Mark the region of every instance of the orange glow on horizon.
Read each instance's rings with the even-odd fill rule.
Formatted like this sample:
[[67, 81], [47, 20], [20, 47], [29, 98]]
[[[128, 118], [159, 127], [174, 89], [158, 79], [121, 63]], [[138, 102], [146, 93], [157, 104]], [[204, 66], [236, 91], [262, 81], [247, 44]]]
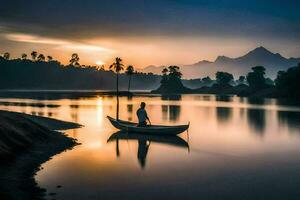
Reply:
[[[33, 50], [46, 55], [51, 55], [54, 59], [59, 61], [64, 64], [68, 64], [72, 53], [78, 53], [80, 58], [79, 63], [83, 65], [103, 65], [112, 63], [114, 58], [118, 56], [122, 58], [125, 65], [133, 65], [136, 69], [140, 69], [152, 65], [160, 66], [165, 65], [187, 65], [196, 63], [202, 60], [214, 61], [218, 55], [224, 55], [230, 57], [238, 57], [259, 46], [266, 44], [259, 41], [253, 41], [237, 38], [229, 38], [201, 37], [161, 37], [157, 36], [149, 37], [144, 36], [128, 37], [108, 37], [88, 38], [80, 40], [74, 39], [65, 39], [45, 37], [31, 34], [13, 33], [8, 33], [2, 35], [11, 44], [8, 49], [4, 49], [0, 48], [0, 51], [6, 52], [10, 52], [12, 58], [16, 57], [20, 57], [22, 53], [26, 53], [30, 59], [30, 54]], [[284, 47], [272, 43], [267, 45], [269, 49], [275, 51]]]

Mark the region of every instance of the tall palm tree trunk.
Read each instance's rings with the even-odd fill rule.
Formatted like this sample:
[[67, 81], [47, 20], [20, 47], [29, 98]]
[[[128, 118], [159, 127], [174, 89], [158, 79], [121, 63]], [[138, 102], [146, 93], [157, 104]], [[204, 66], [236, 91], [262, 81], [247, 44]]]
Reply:
[[131, 74], [129, 77], [128, 90], [128, 94], [130, 92], [131, 80]]
[[116, 115], [116, 119], [119, 120], [119, 77], [117, 72], [117, 106]]

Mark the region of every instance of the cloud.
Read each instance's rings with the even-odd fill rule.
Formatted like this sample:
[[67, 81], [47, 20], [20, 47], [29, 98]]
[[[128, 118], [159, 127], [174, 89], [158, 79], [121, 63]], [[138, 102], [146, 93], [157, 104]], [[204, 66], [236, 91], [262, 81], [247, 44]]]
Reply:
[[46, 37], [56, 37], [68, 39], [82, 39], [96, 37], [120, 37], [129, 36], [133, 37], [142, 36], [192, 36], [196, 37], [203, 36], [230, 37], [257, 38], [274, 38], [274, 40], [289, 38], [291, 40], [295, 40], [299, 41], [298, 36], [300, 28], [299, 23], [300, 12], [297, 10], [300, 5], [299, 1], [287, 0], [283, 2], [280, 0], [247, 0], [243, 1], [233, 0], [224, 1], [216, 0], [207, 1], [203, 0], [132, 0], [130, 2], [121, 0], [91, 0], [87, 1], [83, 0], [50, 0], [32, 0], [29, 2], [21, 0], [6, 0], [1, 4], [0, 11], [0, 22], [10, 26], [16, 32], [23, 32], [42, 35]]
[[99, 46], [88, 44], [78, 42], [74, 42], [69, 40], [65, 40], [54, 38], [44, 37], [36, 35], [17, 33], [8, 33], [3, 36], [8, 40], [18, 42], [31, 43], [36, 44], [53, 45], [58, 46], [55, 48], [62, 49], [79, 50], [89, 52], [100, 52], [113, 53], [114, 51], [113, 49], [109, 49], [101, 46]]
[[57, 45], [64, 45], [68, 44], [68, 42], [63, 40], [48, 38], [32, 35], [28, 34], [10, 33], [9, 34], [5, 34], [5, 36], [8, 40], [13, 41], [19, 42], [34, 43], [42, 44]]

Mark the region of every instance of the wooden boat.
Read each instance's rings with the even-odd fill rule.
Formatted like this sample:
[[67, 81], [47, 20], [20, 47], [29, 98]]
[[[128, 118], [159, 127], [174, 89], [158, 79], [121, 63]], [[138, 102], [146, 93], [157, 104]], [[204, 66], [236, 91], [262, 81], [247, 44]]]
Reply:
[[131, 132], [136, 133], [150, 134], [167, 135], [176, 135], [181, 133], [185, 131], [189, 128], [189, 124], [185, 125], [168, 126], [158, 125], [148, 125], [144, 127], [139, 127], [137, 123], [130, 122], [121, 120], [117, 120], [109, 116], [106, 116], [114, 127], [120, 130], [125, 131], [129, 133]]
[[110, 136], [107, 142], [110, 142], [118, 140], [128, 140], [147, 141], [151, 142], [164, 144], [174, 146], [180, 147], [189, 148], [189, 146], [187, 142], [181, 138], [177, 136], [171, 135], [158, 135], [135, 133], [129, 133], [122, 131], [118, 131]]

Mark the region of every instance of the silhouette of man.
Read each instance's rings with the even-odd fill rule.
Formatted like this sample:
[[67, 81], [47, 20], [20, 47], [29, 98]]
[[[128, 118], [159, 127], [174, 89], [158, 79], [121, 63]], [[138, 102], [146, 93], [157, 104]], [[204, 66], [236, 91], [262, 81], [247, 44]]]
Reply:
[[150, 118], [149, 120], [146, 110], [145, 109], [146, 104], [145, 103], [145, 102], [141, 102], [140, 107], [137, 111], [138, 123], [139, 121], [138, 126], [146, 126], [147, 124], [147, 119], [149, 122], [151, 126]]
[[147, 140], [145, 140], [139, 139], [138, 142], [138, 155], [137, 153], [138, 160], [139, 162], [141, 167], [144, 168], [146, 164], [146, 160], [148, 151], [150, 145], [150, 141], [148, 144]]

